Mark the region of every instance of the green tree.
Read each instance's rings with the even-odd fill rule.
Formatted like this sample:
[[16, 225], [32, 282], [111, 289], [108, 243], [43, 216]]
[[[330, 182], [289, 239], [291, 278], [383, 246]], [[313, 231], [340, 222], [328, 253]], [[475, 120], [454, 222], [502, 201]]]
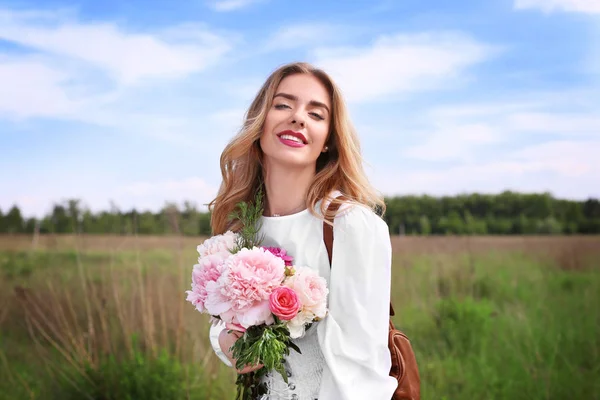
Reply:
[[419, 231], [421, 235], [427, 235], [431, 234], [431, 224], [427, 215], [422, 215], [420, 218], [419, 223], [420, 227]]
[[81, 201], [77, 199], [70, 199], [66, 201], [66, 209], [67, 215], [70, 220], [70, 226], [69, 231], [76, 233], [81, 233], [82, 229], [82, 217], [83, 217], [81, 208], [80, 203]]
[[199, 214], [199, 229], [198, 234], [202, 236], [209, 236], [212, 234], [211, 223], [211, 214], [208, 212], [204, 213]]
[[50, 222], [52, 226], [51, 232], [56, 233], [71, 233], [73, 232], [71, 220], [68, 214], [67, 210], [63, 205], [59, 204], [54, 204], [50, 218]]
[[4, 218], [5, 232], [8, 233], [20, 233], [24, 232], [24, 221], [19, 208], [17, 205], [13, 205], [8, 212]]
[[157, 234], [161, 233], [160, 231], [158, 218], [154, 214], [149, 211], [146, 211], [138, 215], [138, 234]]
[[180, 216], [181, 226], [181, 230], [182, 234], [190, 236], [198, 234], [200, 229], [200, 215], [197, 209], [195, 204], [188, 201], [184, 202], [183, 209]]
[[560, 223], [553, 217], [548, 217], [538, 221], [537, 226], [537, 232], [541, 234], [559, 234], [563, 232], [563, 228]]
[[38, 222], [37, 218], [33, 217], [34, 218], [27, 218], [24, 222], [25, 226], [24, 227], [24, 233], [30, 234], [34, 234]]

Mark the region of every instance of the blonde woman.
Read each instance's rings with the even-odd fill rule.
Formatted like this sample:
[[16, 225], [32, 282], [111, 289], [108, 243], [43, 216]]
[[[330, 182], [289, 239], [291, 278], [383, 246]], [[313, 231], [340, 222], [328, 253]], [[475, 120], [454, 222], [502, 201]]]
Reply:
[[[264, 237], [263, 245], [285, 248], [294, 258], [294, 264], [312, 267], [327, 280], [329, 291], [328, 301], [329, 313], [324, 319], [312, 325], [301, 338], [294, 341], [303, 354], [291, 351], [284, 364], [289, 379], [287, 385], [278, 373], [269, 374], [264, 380], [266, 391], [259, 399], [340, 400], [390, 400], [398, 382], [389, 375], [391, 363], [388, 345], [388, 332], [391, 274], [391, 249], [388, 226], [373, 210], [385, 208], [382, 200], [369, 183], [362, 168], [359, 142], [349, 119], [340, 90], [326, 73], [306, 63], [295, 63], [281, 66], [270, 75], [251, 104], [241, 131], [227, 146], [221, 156], [222, 183], [218, 195], [211, 203], [213, 235], [240, 228], [228, 222], [228, 216], [239, 201], [252, 201], [259, 187], [265, 191], [264, 214], [261, 219], [261, 233]], [[217, 355], [229, 366], [235, 365], [229, 349], [242, 334], [227, 329], [222, 324], [211, 327], [211, 343]], [[331, 202], [343, 204], [336, 213], [333, 224], [334, 240], [331, 265], [323, 238], [323, 221]], [[247, 373], [257, 368], [246, 367], [238, 373]]]

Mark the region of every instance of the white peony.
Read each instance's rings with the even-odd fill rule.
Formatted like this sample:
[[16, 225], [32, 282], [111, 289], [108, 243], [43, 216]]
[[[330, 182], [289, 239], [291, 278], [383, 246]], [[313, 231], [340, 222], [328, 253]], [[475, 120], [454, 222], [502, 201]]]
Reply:
[[318, 272], [308, 267], [296, 267], [296, 272], [285, 280], [284, 285], [295, 291], [302, 305], [302, 312], [307, 312], [314, 317], [323, 318], [327, 315], [327, 297], [329, 292], [326, 281], [323, 277], [319, 276]]
[[294, 339], [298, 338], [304, 335], [306, 325], [314, 321], [315, 316], [312, 312], [304, 311], [299, 313], [292, 319], [287, 322], [286, 325], [290, 333], [290, 338]]

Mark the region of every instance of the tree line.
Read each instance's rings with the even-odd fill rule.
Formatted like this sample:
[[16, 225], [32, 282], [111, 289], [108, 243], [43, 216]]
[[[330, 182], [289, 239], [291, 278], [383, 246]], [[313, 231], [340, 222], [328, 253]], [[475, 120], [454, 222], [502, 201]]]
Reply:
[[[465, 235], [558, 234], [600, 234], [600, 200], [592, 198], [582, 201], [558, 199], [548, 193], [534, 194], [524, 194], [507, 191], [499, 194], [469, 194], [439, 197], [427, 196], [398, 196], [385, 198], [387, 209], [384, 216], [391, 234], [422, 235]], [[188, 201], [180, 205], [168, 203], [158, 212], [133, 210], [123, 211], [112, 203], [109, 210], [94, 213], [84, 206], [80, 199], [70, 199], [53, 205], [50, 212], [42, 218], [25, 218], [16, 204], [5, 213], [0, 208], [0, 233], [31, 234], [35, 232], [65, 234], [81, 233], [92, 234], [123, 234], [158, 235], [170, 234], [197, 235], [210, 235], [210, 213], [198, 209], [196, 205]]]

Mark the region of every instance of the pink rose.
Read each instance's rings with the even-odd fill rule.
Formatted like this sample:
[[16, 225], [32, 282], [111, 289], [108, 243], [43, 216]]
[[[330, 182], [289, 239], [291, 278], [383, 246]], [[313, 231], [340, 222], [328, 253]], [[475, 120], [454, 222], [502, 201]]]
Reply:
[[286, 266], [291, 266], [293, 261], [293, 257], [288, 255], [287, 256], [286, 250], [276, 247], [262, 247], [266, 250], [270, 252], [284, 261]]
[[292, 289], [297, 295], [302, 306], [301, 310], [304, 312], [309, 312], [320, 318], [325, 318], [327, 311], [326, 305], [328, 292], [326, 281], [323, 277], [319, 276], [317, 272], [307, 267], [298, 267], [296, 273], [285, 280], [284, 285]]
[[300, 309], [301, 305], [297, 295], [293, 290], [286, 286], [282, 286], [275, 289], [271, 294], [269, 300], [270, 311], [281, 320], [290, 320], [294, 318]]

